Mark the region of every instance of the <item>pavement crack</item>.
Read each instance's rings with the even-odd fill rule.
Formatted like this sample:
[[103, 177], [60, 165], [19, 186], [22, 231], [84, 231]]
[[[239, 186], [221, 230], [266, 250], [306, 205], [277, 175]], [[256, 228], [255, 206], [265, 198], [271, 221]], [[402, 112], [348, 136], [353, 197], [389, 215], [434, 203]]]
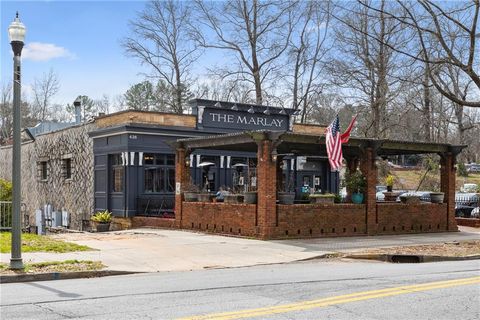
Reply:
[[32, 305], [39, 308], [43, 310], [46, 310], [54, 314], [59, 315], [66, 318], [71, 319], [75, 318], [74, 316], [70, 316], [56, 311], [52, 308], [50, 308], [46, 306], [42, 305], [44, 303], [33, 303]]

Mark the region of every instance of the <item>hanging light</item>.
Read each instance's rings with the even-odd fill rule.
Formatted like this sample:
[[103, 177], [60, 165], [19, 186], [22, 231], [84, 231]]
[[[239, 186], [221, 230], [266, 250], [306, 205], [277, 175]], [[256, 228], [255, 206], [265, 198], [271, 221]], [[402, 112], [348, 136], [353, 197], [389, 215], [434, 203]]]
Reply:
[[234, 104], [231, 108], [231, 110], [236, 111], [238, 111], [238, 107], [237, 104]]
[[254, 106], [250, 106], [249, 110], [248, 108], [248, 113], [252, 114], [256, 112], [255, 111], [253, 107]]

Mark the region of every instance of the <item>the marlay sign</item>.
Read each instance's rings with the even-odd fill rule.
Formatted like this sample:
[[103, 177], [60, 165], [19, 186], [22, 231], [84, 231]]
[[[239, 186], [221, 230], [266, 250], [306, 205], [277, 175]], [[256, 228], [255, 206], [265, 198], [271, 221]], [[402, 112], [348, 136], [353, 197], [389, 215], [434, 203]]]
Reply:
[[203, 108], [199, 110], [198, 117], [198, 122], [204, 127], [227, 128], [225, 129], [246, 130], [288, 130], [289, 126], [289, 116], [280, 114], [266, 115], [258, 113], [252, 114], [245, 112], [239, 111], [223, 110], [215, 108]]

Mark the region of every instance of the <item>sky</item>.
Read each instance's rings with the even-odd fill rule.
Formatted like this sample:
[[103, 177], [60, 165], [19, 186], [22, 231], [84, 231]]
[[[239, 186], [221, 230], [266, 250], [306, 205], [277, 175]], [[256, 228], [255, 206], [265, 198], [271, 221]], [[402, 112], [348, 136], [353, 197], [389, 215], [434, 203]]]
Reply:
[[31, 86], [35, 78], [39, 79], [51, 69], [59, 76], [60, 90], [53, 101], [63, 105], [73, 102], [78, 95], [86, 95], [94, 99], [100, 99], [104, 93], [112, 99], [115, 95], [122, 94], [133, 84], [140, 82], [145, 78], [139, 73], [146, 71], [136, 59], [125, 56], [119, 41], [128, 34], [128, 21], [134, 19], [137, 12], [144, 8], [145, 1], [8, 1], [0, 0], [1, 31], [0, 36], [0, 73], [2, 86], [6, 81], [12, 81], [13, 55], [8, 37], [8, 27], [15, 17], [17, 9], [21, 20], [27, 28], [25, 46], [22, 52], [22, 93], [31, 94]]

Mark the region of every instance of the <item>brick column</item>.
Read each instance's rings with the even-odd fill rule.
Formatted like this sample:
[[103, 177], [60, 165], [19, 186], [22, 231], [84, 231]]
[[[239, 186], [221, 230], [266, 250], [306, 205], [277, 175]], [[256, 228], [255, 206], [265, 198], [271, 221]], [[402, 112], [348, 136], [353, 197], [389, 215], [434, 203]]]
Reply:
[[366, 210], [366, 226], [368, 235], [375, 235], [377, 232], [377, 221], [376, 194], [377, 172], [377, 168], [375, 162], [375, 158], [374, 153], [372, 148], [368, 147], [365, 151], [364, 155], [361, 160], [360, 163], [361, 170], [366, 178], [365, 200]]
[[[176, 183], [175, 188], [175, 225], [178, 229], [182, 227], [182, 208], [183, 192], [185, 187], [190, 181], [190, 168], [186, 166], [185, 158], [187, 155], [185, 149], [181, 148], [177, 148], [175, 156], [175, 179]], [[178, 184], [180, 185], [178, 189]]]
[[259, 232], [259, 236], [264, 239], [271, 238], [274, 234], [275, 229], [277, 225], [276, 195], [277, 177], [276, 168], [277, 170], [277, 161], [273, 160], [271, 155], [272, 151], [272, 141], [268, 140], [263, 140], [258, 143], [257, 159], [258, 159], [257, 171], [258, 181], [258, 190], [257, 211]]
[[456, 179], [455, 156], [451, 153], [441, 154], [441, 161], [440, 159], [441, 168], [440, 172], [441, 176], [441, 191], [445, 193], [444, 203], [447, 203], [447, 231], [458, 231], [458, 229], [455, 218], [455, 189]]

